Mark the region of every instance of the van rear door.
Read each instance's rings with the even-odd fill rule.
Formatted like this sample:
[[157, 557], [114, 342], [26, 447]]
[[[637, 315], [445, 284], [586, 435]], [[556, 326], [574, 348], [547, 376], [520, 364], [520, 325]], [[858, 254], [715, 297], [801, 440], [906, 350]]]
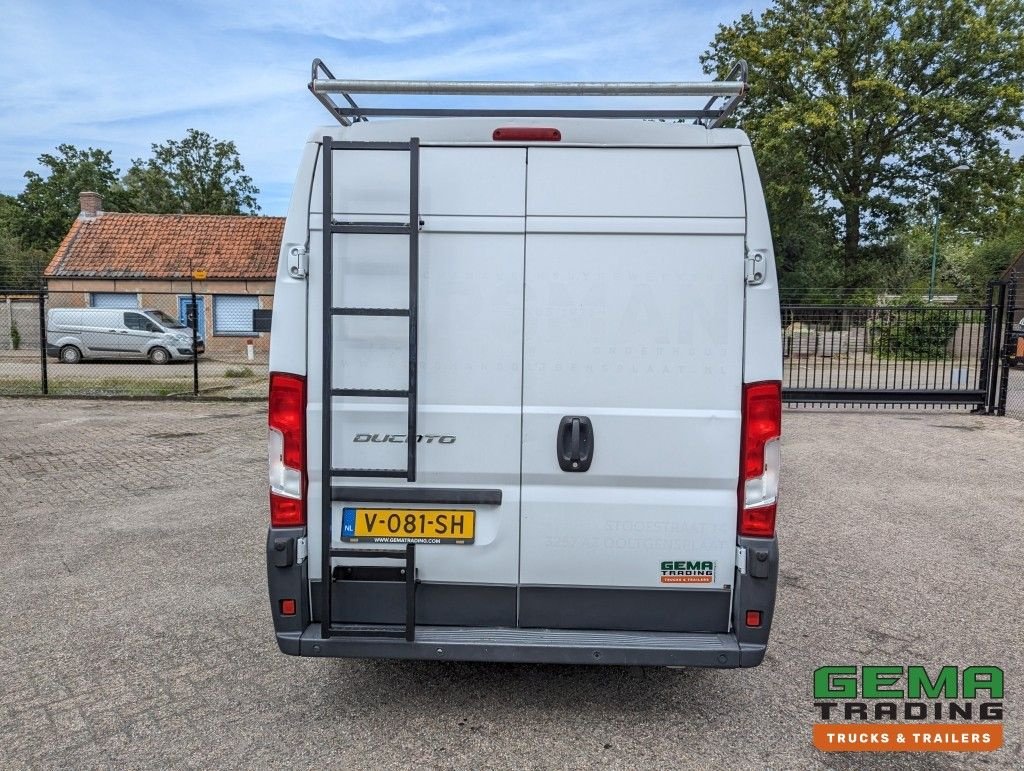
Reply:
[[523, 627], [728, 632], [735, 561], [743, 351], [745, 203], [736, 149], [530, 147], [528, 158], [524, 321], [522, 504], [519, 622]]
[[[446, 511], [471, 512], [475, 522], [469, 540], [441, 543], [420, 541], [416, 548], [416, 623], [468, 626], [516, 626], [519, 536], [522, 314], [526, 149], [427, 147], [420, 148], [419, 202], [418, 437], [408, 437], [406, 399], [338, 396], [332, 400], [332, 466], [342, 469], [404, 469], [409, 441], [417, 441], [416, 481], [375, 478], [328, 478], [319, 464], [320, 367], [310, 366], [308, 407], [311, 511], [319, 511], [319, 495], [334, 488], [332, 546], [340, 548], [380, 550], [390, 537], [364, 538], [343, 528], [400, 522], [392, 541], [406, 541], [405, 522], [422, 523], [421, 512]], [[346, 233], [333, 238], [334, 305], [349, 308], [408, 308], [409, 241], [407, 235]], [[408, 319], [350, 315], [333, 317], [333, 386], [346, 389], [403, 389], [408, 381]], [[409, 153], [375, 149], [337, 149], [333, 159], [335, 221], [406, 222], [409, 216]], [[373, 579], [381, 560], [339, 557], [331, 563], [339, 579], [332, 584], [332, 620], [337, 623], [405, 623], [405, 584]], [[308, 347], [311, 361], [317, 362], [322, 345], [321, 271], [310, 271]], [[311, 262], [319, 261], [321, 213], [315, 210], [311, 222]], [[309, 517], [310, 553], [320, 554], [320, 517]], [[315, 595], [321, 567], [311, 560], [310, 569]], [[355, 125], [347, 138], [359, 140], [362, 124]], [[311, 198], [318, 210], [319, 190]]]

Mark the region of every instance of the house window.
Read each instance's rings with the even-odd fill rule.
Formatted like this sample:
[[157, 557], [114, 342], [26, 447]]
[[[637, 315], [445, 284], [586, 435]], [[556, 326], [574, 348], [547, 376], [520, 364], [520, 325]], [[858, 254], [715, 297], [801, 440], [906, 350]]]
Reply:
[[251, 336], [257, 334], [253, 330], [253, 311], [259, 307], [259, 296], [231, 295], [214, 295], [213, 300], [213, 312], [214, 334], [225, 335]]
[[95, 292], [90, 294], [90, 306], [94, 308], [113, 309], [135, 309], [139, 308], [139, 299], [137, 294], [133, 293], [123, 293]]

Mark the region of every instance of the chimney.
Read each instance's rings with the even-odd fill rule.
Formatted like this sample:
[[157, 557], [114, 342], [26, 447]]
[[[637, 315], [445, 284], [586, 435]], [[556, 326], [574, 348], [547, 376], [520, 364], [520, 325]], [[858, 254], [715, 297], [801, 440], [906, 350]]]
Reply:
[[83, 191], [79, 193], [80, 207], [79, 219], [94, 219], [102, 213], [102, 206], [103, 200], [101, 195], [95, 192], [87, 191]]

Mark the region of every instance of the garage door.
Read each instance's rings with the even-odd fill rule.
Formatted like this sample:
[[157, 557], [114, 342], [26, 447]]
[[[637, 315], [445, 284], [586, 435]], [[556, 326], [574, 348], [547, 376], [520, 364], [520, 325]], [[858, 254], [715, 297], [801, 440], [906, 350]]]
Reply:
[[134, 293], [92, 293], [91, 298], [91, 307], [107, 309], [135, 309], [139, 308], [139, 304], [138, 295]]

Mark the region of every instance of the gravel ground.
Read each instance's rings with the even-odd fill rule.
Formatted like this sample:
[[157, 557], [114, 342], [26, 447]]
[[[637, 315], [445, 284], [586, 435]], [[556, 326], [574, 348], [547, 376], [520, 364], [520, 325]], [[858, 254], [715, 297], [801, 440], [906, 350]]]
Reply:
[[[758, 669], [726, 671], [312, 660], [283, 657], [273, 641], [265, 591], [265, 489], [263, 405], [0, 400], [0, 484], [7, 495], [0, 516], [7, 556], [0, 563], [0, 767], [237, 767], [624, 768], [969, 767], [1022, 767], [1020, 578], [1024, 425], [1015, 420], [942, 413], [787, 413], [781, 533], [783, 569], [775, 626], [766, 662]], [[822, 664], [1000, 664], [1008, 674], [1006, 747], [994, 754], [826, 755], [811, 748], [811, 672]]]

